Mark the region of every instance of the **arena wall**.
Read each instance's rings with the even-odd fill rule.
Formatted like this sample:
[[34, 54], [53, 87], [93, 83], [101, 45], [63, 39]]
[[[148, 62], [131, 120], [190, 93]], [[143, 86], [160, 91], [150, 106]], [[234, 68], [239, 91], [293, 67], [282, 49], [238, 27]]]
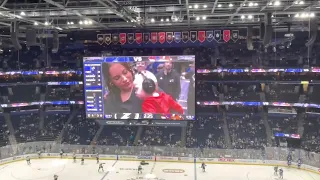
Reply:
[[[270, 166], [274, 166], [287, 167], [287, 162], [283, 161], [269, 160], [245, 159], [221, 158], [205, 158], [183, 157], [159, 156], [144, 156], [122, 155], [104, 155], [102, 154], [98, 156], [102, 160], [108, 160], [131, 161], [142, 161], [142, 160], [146, 161], [155, 162], [155, 161], [160, 162], [165, 162], [188, 163], [200, 163], [204, 162], [208, 164], [224, 164], [243, 165], [247, 165]], [[0, 159], [0, 166], [6, 164], [25, 160], [28, 155], [32, 160], [33, 159], [39, 159], [38, 154], [29, 154], [27, 155], [10, 157], [11, 158]], [[302, 164], [301, 169], [313, 173], [320, 174], [320, 168]], [[40, 158], [61, 158], [59, 153], [43, 153]], [[82, 157], [93, 160], [96, 158], [96, 154], [76, 154], [78, 160]], [[73, 154], [68, 153], [64, 154], [62, 158], [73, 159]], [[296, 163], [293, 163], [291, 167], [294, 168], [298, 168]]]

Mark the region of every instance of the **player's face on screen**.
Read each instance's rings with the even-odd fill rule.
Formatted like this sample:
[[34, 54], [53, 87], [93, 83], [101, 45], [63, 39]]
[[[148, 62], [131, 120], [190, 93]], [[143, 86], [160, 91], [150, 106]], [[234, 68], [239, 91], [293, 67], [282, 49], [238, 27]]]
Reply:
[[122, 65], [118, 63], [111, 63], [109, 71], [110, 78], [112, 83], [113, 84], [121, 90], [128, 90], [132, 89], [133, 85], [133, 74], [127, 69]]
[[164, 64], [164, 68], [169, 71], [172, 69], [172, 62], [165, 62]]

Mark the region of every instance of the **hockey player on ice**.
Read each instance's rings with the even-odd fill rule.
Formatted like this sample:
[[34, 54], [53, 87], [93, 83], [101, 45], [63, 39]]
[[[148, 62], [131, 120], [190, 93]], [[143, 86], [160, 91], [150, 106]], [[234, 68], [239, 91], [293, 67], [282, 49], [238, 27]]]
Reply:
[[58, 175], [54, 175], [54, 180], [58, 180]]
[[274, 175], [276, 175], [277, 177], [278, 173], [278, 166], [275, 166], [274, 169]]
[[40, 160], [41, 156], [41, 151], [38, 151], [38, 157]]
[[202, 172], [205, 172], [206, 164], [204, 162], [201, 164]]
[[82, 155], [81, 161], [81, 165], [84, 165], [84, 157]]
[[283, 179], [283, 169], [279, 169], [279, 173], [280, 179]]
[[96, 157], [97, 164], [99, 164], [99, 152], [98, 154], [97, 152]]
[[302, 162], [300, 158], [298, 160], [298, 167], [300, 170], [302, 163]]
[[26, 158], [27, 165], [31, 165], [30, 158], [28, 155]]
[[76, 155], [77, 154], [73, 153], [73, 163], [76, 163]]
[[138, 174], [142, 174], [142, 166], [140, 164], [138, 167]]
[[106, 164], [104, 163], [100, 163], [99, 166], [98, 172], [100, 172], [100, 168], [104, 173], [103, 164]]

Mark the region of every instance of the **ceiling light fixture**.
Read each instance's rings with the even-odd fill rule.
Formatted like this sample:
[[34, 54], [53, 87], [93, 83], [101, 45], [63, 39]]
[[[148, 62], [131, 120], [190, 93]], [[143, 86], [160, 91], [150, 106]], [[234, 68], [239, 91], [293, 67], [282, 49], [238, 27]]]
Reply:
[[169, 18], [166, 18], [166, 21], [169, 22], [170, 21]]
[[203, 20], [207, 20], [205, 19], [208, 17], [204, 16], [202, 18]]
[[245, 16], [243, 15], [242, 14], [241, 19], [245, 19]]
[[221, 8], [223, 6], [220, 4], [218, 4], [218, 8]]
[[203, 5], [203, 8], [207, 8], [207, 5]]
[[151, 22], [155, 22], [155, 19], [153, 18], [152, 17]]
[[36, 22], [34, 22], [34, 25], [37, 26], [39, 24]]
[[276, 6], [278, 6], [282, 3], [279, 1], [275, 1], [274, 4]]
[[254, 5], [251, 1], [249, 4], [249, 8], [250, 7]]
[[253, 16], [252, 15], [248, 15], [248, 19], [253, 19]]
[[22, 11], [20, 14], [21, 16], [25, 16], [26, 15], [25, 12]]
[[229, 5], [229, 7], [233, 7], [234, 6], [231, 2]]
[[196, 20], [200, 20], [200, 17], [196, 17]]
[[194, 5], [194, 8], [197, 9], [199, 7], [196, 3], [196, 5]]

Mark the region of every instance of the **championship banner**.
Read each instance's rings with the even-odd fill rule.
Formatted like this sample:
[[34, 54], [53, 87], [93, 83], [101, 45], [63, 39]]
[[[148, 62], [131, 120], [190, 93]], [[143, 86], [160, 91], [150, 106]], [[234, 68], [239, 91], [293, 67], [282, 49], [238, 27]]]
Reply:
[[186, 32], [182, 32], [182, 40], [185, 44], [189, 39], [189, 32], [185, 31]]
[[143, 40], [146, 45], [150, 40], [150, 33], [144, 33], [143, 36]]
[[159, 41], [162, 45], [165, 41], [165, 32], [159, 32], [158, 35], [159, 37]]
[[232, 34], [231, 38], [235, 43], [239, 38], [239, 30], [232, 30]]
[[120, 40], [120, 42], [122, 45], [126, 43], [126, 33], [121, 33], [119, 34]]
[[104, 40], [107, 45], [110, 45], [111, 43], [111, 34], [105, 34], [105, 39]]
[[226, 42], [230, 41], [230, 37], [231, 39], [230, 35], [230, 33], [231, 35], [230, 30], [223, 30], [223, 40]]
[[152, 32], [151, 35], [151, 41], [154, 45], [157, 41], [157, 32]]
[[214, 38], [213, 31], [206, 31], [206, 38], [208, 42], [212, 42]]
[[181, 32], [174, 32], [174, 39], [176, 43], [180, 43], [181, 39]]
[[127, 35], [128, 43], [131, 44], [134, 42], [134, 34], [132, 33], [128, 33]]
[[215, 41], [219, 42], [221, 39], [221, 30], [215, 30], [214, 33], [214, 37]]
[[118, 44], [119, 42], [119, 34], [112, 34], [112, 40], [113, 44]]
[[142, 33], [135, 33], [135, 39], [137, 44], [141, 44], [142, 42]]
[[173, 32], [166, 32], [166, 38], [168, 43], [172, 43], [173, 41]]
[[190, 31], [190, 41], [194, 43], [197, 39], [197, 31]]
[[202, 44], [204, 42], [206, 38], [205, 31], [198, 31], [198, 39]]
[[97, 43], [101, 45], [105, 42], [104, 41], [105, 35], [103, 34], [97, 34]]
[[101, 45], [106, 44], [108, 45], [113, 44], [119, 44], [123, 45], [127, 44], [132, 44], [135, 42], [138, 44], [143, 44], [141, 43], [147, 44], [151, 41], [154, 45], [159, 41], [161, 45], [167, 41], [168, 44], [171, 44], [173, 42], [178, 43], [182, 42], [187, 43], [190, 41], [194, 44], [198, 39], [200, 43], [204, 43], [205, 41], [210, 42], [214, 40], [217, 42], [224, 42], [226, 43], [230, 41], [233, 42], [237, 42], [240, 38], [239, 30], [209, 30], [207, 31], [194, 31], [172, 32], [148, 32], [142, 33], [144, 32], [136, 33], [119, 33], [97, 34], [97, 43]]

